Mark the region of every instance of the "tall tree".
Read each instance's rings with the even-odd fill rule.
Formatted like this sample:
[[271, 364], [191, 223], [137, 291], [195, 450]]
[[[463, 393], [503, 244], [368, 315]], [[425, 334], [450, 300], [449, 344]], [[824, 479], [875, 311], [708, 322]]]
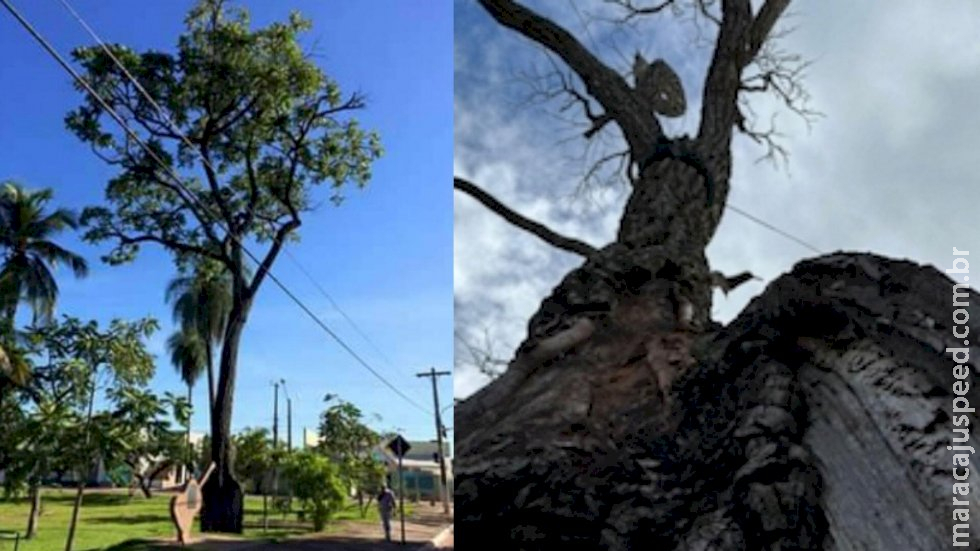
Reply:
[[[586, 143], [610, 131], [623, 151], [606, 159], [624, 159], [619, 175], [628, 182], [626, 202], [614, 240], [599, 248], [557, 232], [510, 209], [477, 183], [457, 176], [453, 186], [513, 224], [557, 248], [583, 257], [584, 263], [566, 276], [529, 320], [527, 335], [504, 374], [457, 409], [457, 495], [464, 537], [496, 547], [535, 548], [723, 548], [722, 538], [684, 541], [683, 536], [663, 531], [667, 521], [689, 522], [672, 509], [650, 500], [675, 500], [679, 507], [698, 507], [671, 493], [651, 494], [655, 482], [634, 484], [634, 470], [679, 459], [657, 452], [671, 436], [659, 431], [672, 420], [668, 404], [673, 375], [695, 364], [703, 348], [702, 335], [713, 330], [711, 314], [712, 275], [704, 252], [719, 225], [730, 190], [733, 135], [741, 130], [765, 143], [772, 137], [752, 129], [745, 102], [751, 92], [779, 89], [792, 74], [784, 62], [764, 50], [789, 0], [749, 0], [641, 2], [610, 0], [603, 15], [626, 24], [685, 13], [709, 31], [713, 43], [700, 102], [690, 101], [669, 62], [635, 53], [628, 67], [606, 60], [554, 20], [514, 0], [479, 0], [479, 4], [496, 23], [545, 49], [555, 62], [557, 88], [548, 92], [581, 112]], [[700, 105], [700, 119], [694, 136], [670, 135], [664, 120], [682, 115], [690, 104]], [[818, 530], [819, 514], [801, 511], [794, 527], [804, 539]], [[593, 382], [578, 370], [609, 379]], [[806, 507], [810, 502], [800, 498], [790, 506]], [[795, 109], [795, 96], [782, 97]]]
[[[600, 249], [557, 233], [509, 209], [471, 181], [456, 178], [455, 187], [546, 242], [586, 258], [542, 303], [506, 372], [456, 408], [456, 536], [464, 547], [531, 549], [673, 549], [752, 550], [937, 549], [949, 544], [952, 496], [953, 540], [966, 548], [979, 531], [965, 522], [980, 511], [980, 500], [953, 466], [965, 466], [979, 439], [962, 429], [949, 448], [950, 403], [980, 400], [977, 385], [963, 385], [977, 339], [957, 340], [978, 329], [976, 294], [932, 267], [865, 254], [836, 253], [805, 261], [774, 281], [726, 327], [709, 321], [711, 279], [703, 251], [718, 225], [730, 189], [732, 135], [742, 130], [766, 143], [750, 126], [747, 96], [768, 89], [793, 104], [797, 73], [778, 61], [783, 54], [769, 39], [789, 0], [654, 1], [609, 0], [602, 5], [604, 19], [652, 33], [693, 18], [711, 45], [694, 137], [665, 135], [662, 119], [683, 112], [684, 98], [666, 62], [641, 59], [617, 71], [557, 21], [512, 0], [479, 0], [491, 19], [541, 47], [571, 71], [554, 79], [571, 106], [582, 108], [586, 140], [615, 127], [625, 143], [627, 200], [614, 241]], [[966, 253], [957, 258], [950, 275], [967, 273]], [[537, 2], [535, 10], [560, 10], [557, 3]]]
[[[234, 480], [230, 454], [230, 432], [239, 343], [256, 296], [288, 239], [295, 239], [304, 214], [314, 206], [313, 187], [328, 181], [333, 202], [340, 203], [349, 184], [364, 186], [370, 178], [372, 161], [382, 153], [377, 134], [363, 130], [350, 113], [366, 105], [360, 93], [344, 97], [339, 86], [304, 54], [297, 39], [311, 24], [295, 12], [287, 21], [252, 30], [245, 10], [225, 6], [222, 0], [201, 0], [189, 13], [175, 53], [137, 52], [123, 46], [111, 46], [112, 53], [155, 99], [155, 105], [138, 92], [120, 68], [98, 47], [79, 48], [72, 53], [90, 84], [146, 143], [153, 156], [109, 123], [103, 107], [91, 97], [66, 117], [69, 128], [120, 172], [105, 188], [109, 206], [86, 209], [82, 216], [90, 241], [112, 241], [116, 246], [104, 259], [112, 264], [132, 261], [143, 243], [159, 244], [172, 253], [179, 268], [188, 274], [201, 260], [221, 265], [231, 278], [232, 303], [224, 333], [211, 422], [212, 454], [218, 468], [204, 488], [203, 530], [241, 532], [242, 498], [240, 485]], [[246, 244], [255, 254], [254, 275], [248, 276]], [[170, 168], [186, 176], [181, 186], [172, 176]], [[195, 168], [200, 178], [189, 177]]]

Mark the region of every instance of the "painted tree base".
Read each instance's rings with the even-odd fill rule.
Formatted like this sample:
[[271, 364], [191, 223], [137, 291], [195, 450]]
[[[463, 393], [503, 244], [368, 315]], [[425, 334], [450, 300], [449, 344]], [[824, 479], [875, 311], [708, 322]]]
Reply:
[[[515, 385], [505, 374], [457, 407], [456, 534], [463, 548], [535, 549], [832, 550], [896, 549], [930, 551], [950, 546], [953, 472], [950, 451], [953, 361], [944, 348], [964, 346], [952, 333], [952, 282], [937, 269], [872, 255], [838, 253], [799, 263], [792, 271], [776, 280], [729, 325], [701, 335], [651, 334], [638, 353], [632, 343], [588, 342]], [[972, 381], [979, 381], [980, 295], [970, 292]], [[980, 472], [971, 468], [968, 480], [975, 491], [968, 497], [974, 544], [980, 540]], [[980, 403], [980, 392], [973, 384], [967, 394], [971, 404]], [[973, 435], [967, 445], [979, 446]]]
[[225, 472], [223, 477], [216, 473], [209, 478], [202, 488], [204, 500], [204, 505], [200, 513], [200, 524], [202, 532], [210, 532], [233, 533], [239, 534], [243, 532], [244, 496], [240, 483], [232, 477], [229, 473]]

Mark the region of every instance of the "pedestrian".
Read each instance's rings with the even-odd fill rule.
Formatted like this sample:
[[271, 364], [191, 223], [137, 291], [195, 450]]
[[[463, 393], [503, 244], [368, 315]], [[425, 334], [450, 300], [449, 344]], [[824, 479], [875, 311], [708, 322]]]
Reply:
[[396, 506], [395, 496], [386, 483], [377, 497], [378, 505], [386, 541], [391, 542], [391, 518]]

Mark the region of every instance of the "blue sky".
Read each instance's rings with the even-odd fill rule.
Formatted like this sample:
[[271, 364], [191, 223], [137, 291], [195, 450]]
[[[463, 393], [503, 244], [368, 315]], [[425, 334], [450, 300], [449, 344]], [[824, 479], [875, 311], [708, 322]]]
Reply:
[[[274, 272], [382, 375], [428, 409], [432, 409], [431, 383], [414, 375], [430, 367], [452, 368], [452, 194], [449, 182], [452, 163], [452, 6], [449, 1], [411, 0], [381, 2], [293, 0], [274, 2], [255, 0], [235, 3], [251, 10], [253, 27], [284, 19], [295, 8], [314, 21], [312, 31], [303, 38], [304, 46], [316, 45], [316, 62], [347, 91], [365, 92], [369, 107], [356, 115], [365, 127], [379, 131], [386, 153], [374, 166], [374, 176], [365, 190], [351, 192], [341, 208], [333, 207], [322, 193], [323, 206], [305, 217], [300, 243], [289, 246], [292, 253], [383, 351], [383, 358], [348, 325], [288, 258], [281, 257]], [[434, 437], [434, 421], [377, 381], [319, 329], [270, 280], [264, 286], [251, 313], [240, 350], [233, 428], [272, 425], [272, 380], [284, 378], [293, 401], [294, 441], [299, 441], [303, 427], [315, 428], [325, 393], [335, 393], [382, 420], [373, 422], [380, 429], [401, 429], [410, 440]], [[114, 172], [64, 128], [63, 116], [83, 99], [63, 71], [4, 10], [0, 16], [0, 180], [12, 179], [31, 187], [53, 187], [57, 205], [78, 209], [101, 202], [104, 185]], [[157, 247], [146, 246], [133, 264], [113, 268], [98, 261], [109, 245], [91, 245], [67, 234], [59, 242], [89, 259], [90, 277], [75, 282], [67, 272], [58, 272], [61, 294], [57, 311], [87, 319], [157, 317], [163, 326], [148, 344], [158, 358], [154, 389], [181, 392], [184, 388], [164, 355], [163, 343], [173, 329], [163, 295], [166, 283], [176, 273], [167, 254]], [[172, 51], [192, 1], [74, 0], [73, 6], [106, 41], [123, 43], [140, 51], [150, 49]], [[93, 42], [57, 0], [21, 1], [14, 4], [61, 53]], [[451, 404], [452, 382], [445, 376], [438, 382], [443, 405]], [[193, 419], [194, 430], [205, 430], [208, 421], [202, 409]], [[206, 382], [195, 389], [195, 403], [204, 402]], [[452, 426], [451, 408], [446, 411], [446, 424]]]

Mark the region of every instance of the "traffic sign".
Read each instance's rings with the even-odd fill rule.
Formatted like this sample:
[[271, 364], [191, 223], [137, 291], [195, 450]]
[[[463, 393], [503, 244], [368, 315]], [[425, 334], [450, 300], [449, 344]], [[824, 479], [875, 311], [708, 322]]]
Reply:
[[410, 444], [399, 434], [389, 442], [387, 447], [399, 458], [403, 458], [404, 456], [411, 448]]

